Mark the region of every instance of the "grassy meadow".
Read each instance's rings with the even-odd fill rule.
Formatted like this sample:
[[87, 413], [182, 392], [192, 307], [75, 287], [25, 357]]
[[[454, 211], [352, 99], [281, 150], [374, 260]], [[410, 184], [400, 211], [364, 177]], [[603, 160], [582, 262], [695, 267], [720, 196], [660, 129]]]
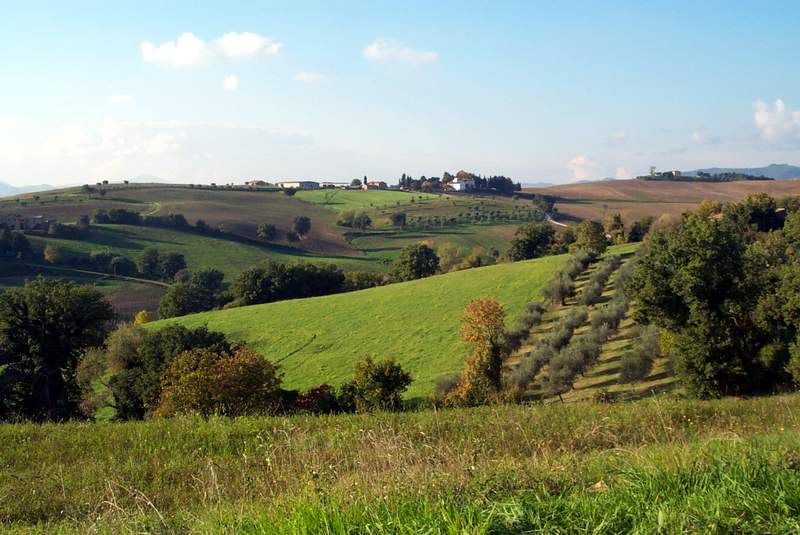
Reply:
[[269, 259], [285, 262], [303, 261], [313, 263], [334, 263], [343, 268], [371, 270], [385, 270], [386, 266], [375, 260], [360, 256], [326, 256], [284, 246], [269, 244], [244, 243], [223, 238], [170, 229], [125, 225], [92, 225], [89, 237], [81, 240], [59, 239], [48, 236], [28, 235], [35, 248], [42, 249], [47, 244], [56, 245], [66, 253], [80, 253], [87, 254], [93, 251], [104, 250], [123, 255], [135, 261], [147, 247], [154, 247], [164, 252], [174, 252], [183, 254], [190, 270], [213, 268], [223, 272], [229, 281], [242, 271]]
[[701, 401], [661, 397], [615, 405], [587, 403], [501, 406], [389, 414], [200, 419], [191, 417], [124, 423], [9, 424], [0, 426], [0, 522], [8, 533], [232, 533], [275, 534], [428, 533], [432, 534], [535, 533], [796, 533], [800, 528], [800, 394], [760, 398]]
[[285, 373], [285, 383], [292, 388], [307, 388], [322, 383], [339, 384], [350, 379], [354, 362], [365, 354], [380, 358], [393, 357], [415, 378], [407, 393], [408, 397], [425, 397], [431, 393], [436, 380], [460, 372], [466, 351], [457, 337], [464, 305], [476, 297], [489, 296], [497, 298], [507, 309], [509, 322], [521, 312], [525, 304], [540, 298], [540, 291], [552, 274], [565, 264], [567, 256], [562, 255], [473, 269], [349, 293], [280, 302], [197, 314], [153, 323], [153, 329], [170, 322], [191, 326], [207, 325], [210, 329], [224, 332], [234, 340], [245, 341], [260, 353], [281, 365]]
[[369, 211], [379, 208], [400, 207], [405, 208], [409, 205], [417, 202], [428, 203], [434, 203], [449, 198], [451, 196], [393, 190], [360, 190], [338, 189], [319, 189], [315, 190], [300, 190], [294, 196], [303, 201], [317, 205], [337, 212], [350, 211]]

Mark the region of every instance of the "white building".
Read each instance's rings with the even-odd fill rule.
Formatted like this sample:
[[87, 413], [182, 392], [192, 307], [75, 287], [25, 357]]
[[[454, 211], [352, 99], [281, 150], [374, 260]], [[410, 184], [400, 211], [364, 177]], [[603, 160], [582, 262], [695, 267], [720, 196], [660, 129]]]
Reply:
[[320, 184], [318, 182], [310, 181], [289, 181], [285, 182], [279, 182], [277, 185], [282, 188], [289, 189], [316, 189], [320, 188]]
[[473, 179], [463, 179], [455, 178], [447, 184], [450, 188], [456, 191], [469, 191], [475, 189], [475, 183]]

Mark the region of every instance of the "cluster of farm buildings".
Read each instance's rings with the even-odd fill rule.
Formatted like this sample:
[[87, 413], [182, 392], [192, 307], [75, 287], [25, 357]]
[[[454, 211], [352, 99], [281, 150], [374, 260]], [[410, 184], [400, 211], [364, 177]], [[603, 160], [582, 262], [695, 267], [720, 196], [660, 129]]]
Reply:
[[[338, 182], [294, 181], [277, 182], [275, 185], [283, 189], [301, 189], [306, 190], [310, 189], [331, 188], [373, 190], [402, 189], [396, 185], [389, 186], [385, 181], [365, 181], [358, 186], [354, 186], [350, 183]], [[475, 181], [470, 178], [460, 178], [456, 177], [452, 181], [445, 183], [445, 187], [455, 191], [470, 191], [475, 189]], [[251, 180], [244, 183], [251, 187], [263, 187], [271, 185], [262, 180]]]
[[15, 214], [13, 215], [5, 215], [0, 218], [0, 226], [12, 230], [35, 232], [47, 233], [51, 225], [58, 223], [53, 219], [48, 219], [41, 215], [23, 215]]

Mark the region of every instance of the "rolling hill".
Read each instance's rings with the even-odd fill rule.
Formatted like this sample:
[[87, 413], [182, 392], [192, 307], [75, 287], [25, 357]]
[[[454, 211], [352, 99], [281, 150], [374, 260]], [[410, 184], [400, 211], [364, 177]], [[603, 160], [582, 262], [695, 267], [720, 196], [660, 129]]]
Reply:
[[[183, 214], [191, 226], [201, 219], [210, 229], [221, 229], [220, 233], [148, 226], [92, 224], [87, 234], [74, 240], [30, 233], [29, 237], [37, 254], [35, 261], [44, 269], [41, 253], [47, 244], [57, 246], [65, 263], [62, 268], [70, 267], [69, 259], [99, 251], [107, 251], [135, 260], [148, 246], [185, 255], [189, 270], [216, 268], [223, 272], [230, 283], [242, 270], [269, 259], [285, 262], [333, 263], [345, 270], [385, 271], [404, 245], [425, 241], [432, 245], [453, 244], [465, 253], [476, 246], [503, 251], [517, 227], [532, 209], [530, 201], [499, 196], [449, 195], [404, 192], [395, 190], [327, 190], [301, 191], [291, 196], [277, 190], [252, 188], [160, 184], [112, 184], [78, 187], [24, 194], [0, 199], [0, 216], [15, 215], [41, 216], [64, 223], [71, 223], [100, 209], [122, 209], [138, 212], [144, 216], [163, 216], [173, 213]], [[344, 210], [366, 212], [373, 221], [373, 227], [365, 230], [352, 229], [336, 224]], [[303, 215], [311, 219], [311, 231], [299, 241], [289, 241], [287, 237], [296, 217]], [[263, 223], [277, 227], [277, 237], [268, 242], [257, 239], [257, 229]], [[409, 226], [401, 229], [390, 224], [390, 216], [399, 210], [407, 214]], [[117, 290], [121, 302], [136, 302], [135, 296], [124, 297], [126, 287], [135, 292], [136, 286], [122, 284]], [[157, 304], [158, 292], [150, 289], [146, 308], [152, 311]], [[24, 279], [16, 275], [0, 280], [6, 286], [20, 284]], [[84, 275], [62, 271], [60, 275], [81, 279]], [[56, 276], [52, 270], [39, 270], [45, 275]]]
[[694, 170], [683, 173], [689, 176], [696, 176], [698, 172], [703, 172], [712, 174], [731, 173], [740, 173], [755, 176], [762, 176], [778, 180], [795, 179], [800, 178], [800, 167], [787, 164], [772, 164], [763, 167], [745, 168], [726, 168], [716, 167]]
[[436, 381], [460, 371], [466, 351], [457, 337], [464, 306], [472, 299], [483, 296], [495, 296], [507, 309], [509, 322], [519, 314], [526, 303], [539, 299], [540, 291], [551, 275], [562, 267], [567, 257], [560, 255], [533, 260], [478, 268], [355, 292], [252, 306], [197, 314], [153, 323], [152, 329], [174, 322], [189, 326], [207, 325], [210, 329], [224, 332], [234, 340], [246, 342], [263, 355], [281, 364], [285, 372], [285, 383], [292, 388], [306, 388], [324, 383], [339, 384], [351, 378], [353, 362], [367, 354], [378, 358], [393, 357], [415, 378], [407, 397], [423, 397], [430, 394]]
[[663, 214], [677, 215], [694, 208], [704, 199], [717, 200], [723, 202], [734, 202], [751, 193], [766, 192], [778, 198], [791, 195], [800, 195], [800, 180], [766, 181], [744, 181], [717, 183], [701, 182], [654, 181], [630, 180], [611, 180], [578, 184], [571, 184], [542, 188], [529, 188], [524, 191], [557, 197], [555, 206], [561, 215], [556, 219], [565, 221], [588, 219], [603, 220], [609, 213], [620, 212], [629, 223], [645, 215], [657, 217]]

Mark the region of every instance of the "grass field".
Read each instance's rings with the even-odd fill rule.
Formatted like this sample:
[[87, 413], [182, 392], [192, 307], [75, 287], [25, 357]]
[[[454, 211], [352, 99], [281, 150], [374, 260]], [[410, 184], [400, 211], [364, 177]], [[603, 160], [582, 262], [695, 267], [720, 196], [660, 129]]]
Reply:
[[[267, 304], [199, 314], [168, 320], [190, 326], [206, 325], [211, 329], [227, 333], [232, 339], [245, 341], [260, 353], [281, 364], [285, 372], [285, 384], [295, 388], [306, 388], [322, 383], [339, 384], [351, 379], [353, 363], [367, 353], [377, 358], [393, 357], [412, 374], [414, 381], [408, 391], [407, 397], [425, 397], [431, 393], [436, 380], [460, 372], [467, 349], [459, 342], [458, 329], [465, 305], [474, 298], [488, 296], [497, 298], [508, 310], [509, 321], [518, 315], [526, 303], [539, 299], [540, 291], [551, 275], [565, 264], [566, 255], [468, 270], [350, 293]], [[166, 324], [158, 321], [153, 328]]]
[[449, 195], [437, 195], [421, 193], [411, 193], [395, 190], [353, 190], [331, 189], [319, 189], [317, 190], [302, 190], [295, 193], [296, 198], [337, 212], [348, 211], [369, 211], [379, 208], [405, 206], [412, 204], [412, 198], [415, 202], [434, 203], [449, 199]]
[[182, 418], [126, 423], [7, 424], [0, 426], [0, 522], [8, 533], [187, 533], [332, 534], [373, 533], [432, 534], [547, 533], [797, 533], [800, 529], [800, 394], [742, 400], [693, 401], [661, 396], [642, 401], [611, 405], [585, 403], [488, 407], [391, 414], [222, 419]]
[[284, 262], [303, 261], [314, 263], [334, 263], [343, 268], [374, 270], [386, 270], [385, 266], [376, 260], [363, 256], [325, 256], [283, 246], [267, 244], [261, 245], [251, 244], [175, 230], [140, 226], [118, 225], [93, 225], [89, 239], [71, 240], [30, 235], [29, 239], [35, 247], [41, 249], [48, 243], [56, 245], [67, 252], [89, 253], [96, 250], [106, 250], [126, 256], [135, 261], [145, 248], [154, 247], [164, 252], [176, 252], [184, 255], [190, 270], [214, 268], [224, 272], [229, 281], [242, 271], [268, 259], [272, 259]]
[[394, 258], [400, 249], [405, 246], [423, 241], [435, 248], [447, 244], [457, 245], [466, 257], [474, 247], [482, 247], [487, 255], [493, 247], [502, 253], [508, 249], [509, 243], [520, 224], [493, 225], [481, 224], [460, 224], [442, 228], [416, 229], [401, 231], [397, 230], [363, 233], [354, 233], [350, 240], [352, 244], [373, 258], [382, 258], [388, 261]]
[[697, 206], [701, 201], [706, 199], [724, 202], [734, 202], [751, 193], [766, 192], [778, 198], [785, 196], [800, 194], [800, 180], [762, 181], [741, 181], [721, 183], [697, 182], [647, 181], [633, 180], [614, 180], [540, 188], [530, 188], [526, 191], [559, 197], [556, 208], [567, 218], [603, 220], [606, 216], [619, 211], [629, 223], [645, 215], [659, 216], [663, 214], [678, 215]]

